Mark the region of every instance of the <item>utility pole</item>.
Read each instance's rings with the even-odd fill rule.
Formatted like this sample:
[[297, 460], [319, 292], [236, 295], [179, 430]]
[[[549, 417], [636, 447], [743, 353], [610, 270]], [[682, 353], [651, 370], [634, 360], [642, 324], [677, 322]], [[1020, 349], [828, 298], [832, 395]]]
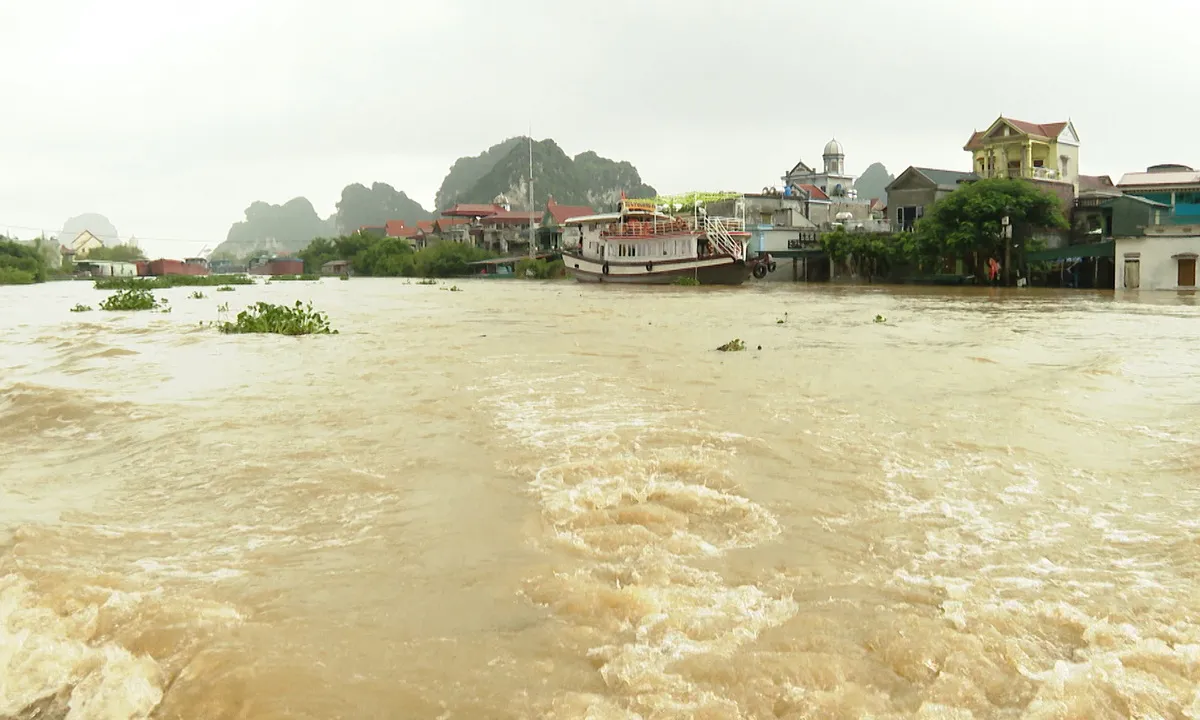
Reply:
[[1004, 284], [1006, 287], [1010, 285], [1011, 273], [1010, 266], [1013, 228], [1009, 216], [1006, 215], [1002, 220], [1002, 235], [1004, 239], [1004, 249], [1003, 272]]

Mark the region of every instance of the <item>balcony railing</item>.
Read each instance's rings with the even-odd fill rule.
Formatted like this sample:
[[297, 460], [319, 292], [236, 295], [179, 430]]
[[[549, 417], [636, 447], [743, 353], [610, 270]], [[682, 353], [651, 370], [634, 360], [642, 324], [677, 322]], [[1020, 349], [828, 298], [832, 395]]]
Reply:
[[1000, 168], [989, 170], [985, 170], [981, 175], [986, 178], [996, 178], [994, 177], [1017, 179], [1023, 178], [1056, 181], [1061, 179], [1060, 175], [1055, 169], [1035, 166], [1031, 168], [1022, 167]]

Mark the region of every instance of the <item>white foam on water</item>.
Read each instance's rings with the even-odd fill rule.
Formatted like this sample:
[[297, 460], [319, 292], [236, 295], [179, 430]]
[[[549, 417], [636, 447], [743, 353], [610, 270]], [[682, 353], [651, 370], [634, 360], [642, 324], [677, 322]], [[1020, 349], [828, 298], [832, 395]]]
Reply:
[[38, 702], [65, 696], [67, 709], [65, 720], [132, 720], [148, 717], [162, 699], [165, 678], [158, 664], [148, 656], [137, 656], [112, 642], [92, 642], [98, 618], [98, 607], [87, 606], [73, 613], [63, 615], [38, 605], [29, 583], [13, 575], [0, 578], [0, 716], [14, 716]]
[[[1018, 717], [1039, 720], [1080, 717], [1195, 718], [1200, 707], [1200, 628], [1195, 581], [1197, 538], [1190, 523], [1159, 512], [1137, 513], [1130, 503], [1139, 496], [1133, 487], [1122, 497], [1090, 507], [1101, 481], [1079, 475], [1083, 488], [1078, 501], [1046, 498], [1035, 467], [1012, 468], [1027, 479], [1018, 487], [995, 482], [1003, 467], [985, 475], [987, 463], [966, 456], [957, 463], [925, 462], [891, 456], [884, 464], [883, 499], [875, 510], [916, 527], [934, 528], [891, 542], [905, 563], [892, 572], [891, 584], [932, 589], [941, 594], [941, 618], [959, 632], [993, 638], [990, 645], [1001, 649], [998, 661], [1015, 668], [1036, 687], [1034, 695]], [[931, 717], [970, 717], [951, 707], [928, 706]], [[1194, 503], [1194, 497], [1180, 496], [1172, 504], [1182, 519]], [[1166, 562], [1161, 548], [1175, 545], [1178, 563]], [[1014, 504], [1040, 508], [1023, 514]]]
[[719, 573], [697, 566], [699, 561], [770, 540], [780, 532], [776, 519], [764, 508], [732, 490], [724, 469], [744, 437], [703, 427], [697, 414], [658, 398], [654, 404], [596, 376], [580, 373], [554, 377], [499, 376], [483, 392], [482, 403], [493, 407], [495, 423], [504, 434], [540, 454], [541, 467], [530, 476], [528, 488], [538, 500], [547, 531], [534, 542], [570, 551], [574, 569], [531, 581], [530, 599], [551, 608], [561, 621], [601, 631], [588, 655], [600, 662], [600, 673], [611, 693], [604, 695], [573, 694], [556, 700], [547, 717], [596, 718], [685, 717], [703, 712], [722, 717], [742, 717], [736, 702], [694, 685], [674, 663], [701, 656], [724, 657], [795, 614], [798, 605], [789, 597], [774, 596], [755, 585], [731, 585]]

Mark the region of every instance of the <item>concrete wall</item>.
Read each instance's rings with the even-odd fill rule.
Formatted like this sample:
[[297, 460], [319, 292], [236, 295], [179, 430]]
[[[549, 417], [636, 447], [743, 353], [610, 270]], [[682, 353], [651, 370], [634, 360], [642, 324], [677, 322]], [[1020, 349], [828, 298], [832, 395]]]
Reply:
[[1126, 261], [1133, 258], [1129, 254], [1137, 254], [1141, 290], [1175, 290], [1178, 286], [1178, 261], [1172, 256], [1188, 253], [1200, 254], [1200, 226], [1192, 226], [1187, 229], [1192, 234], [1162, 235], [1115, 239], [1116, 278], [1114, 284], [1115, 289], [1125, 289]]
[[1165, 215], [1169, 214], [1169, 210], [1155, 208], [1127, 197], [1123, 197], [1115, 200], [1112, 204], [1112, 225], [1109, 231], [1112, 236], [1121, 237], [1130, 237], [1142, 234], [1146, 228], [1156, 224]]

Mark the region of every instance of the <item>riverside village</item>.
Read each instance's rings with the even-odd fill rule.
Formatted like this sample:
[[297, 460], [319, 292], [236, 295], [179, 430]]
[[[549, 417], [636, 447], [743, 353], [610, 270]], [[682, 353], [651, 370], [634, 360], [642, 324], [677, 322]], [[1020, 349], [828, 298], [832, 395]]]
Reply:
[[[1087, 146], [1071, 120], [1040, 123], [1001, 116], [981, 130], [963, 130], [961, 166], [946, 168], [925, 167], [917, 157], [879, 192], [862, 193], [848, 161], [853, 149], [832, 138], [815, 154], [782, 162], [779, 183], [753, 192], [688, 193], [671, 197], [623, 198], [614, 208], [559, 204], [550, 191], [518, 208], [503, 193], [487, 204], [457, 203], [434, 219], [411, 223], [398, 219], [358, 228], [364, 238], [400, 240], [416, 252], [445, 242], [478, 250], [455, 274], [494, 278], [530, 276], [525, 261], [561, 263], [559, 273], [600, 282], [667, 282], [694, 276], [698, 284], [754, 282], [879, 282], [960, 285], [964, 284], [1130, 290], [1193, 290], [1196, 286], [1196, 266], [1200, 253], [1200, 173], [1188, 165], [1169, 162], [1131, 168], [1118, 178], [1084, 174]], [[244, 273], [273, 276], [373, 274], [349, 257], [321, 256], [319, 265], [304, 253], [274, 253], [239, 262], [198, 257], [128, 261], [88, 257], [103, 241], [87, 229], [59, 246], [65, 264], [78, 276], [143, 276]], [[1012, 212], [974, 217], [964, 194], [990, 189]], [[956, 228], [965, 225], [991, 243], [958, 242]]]

